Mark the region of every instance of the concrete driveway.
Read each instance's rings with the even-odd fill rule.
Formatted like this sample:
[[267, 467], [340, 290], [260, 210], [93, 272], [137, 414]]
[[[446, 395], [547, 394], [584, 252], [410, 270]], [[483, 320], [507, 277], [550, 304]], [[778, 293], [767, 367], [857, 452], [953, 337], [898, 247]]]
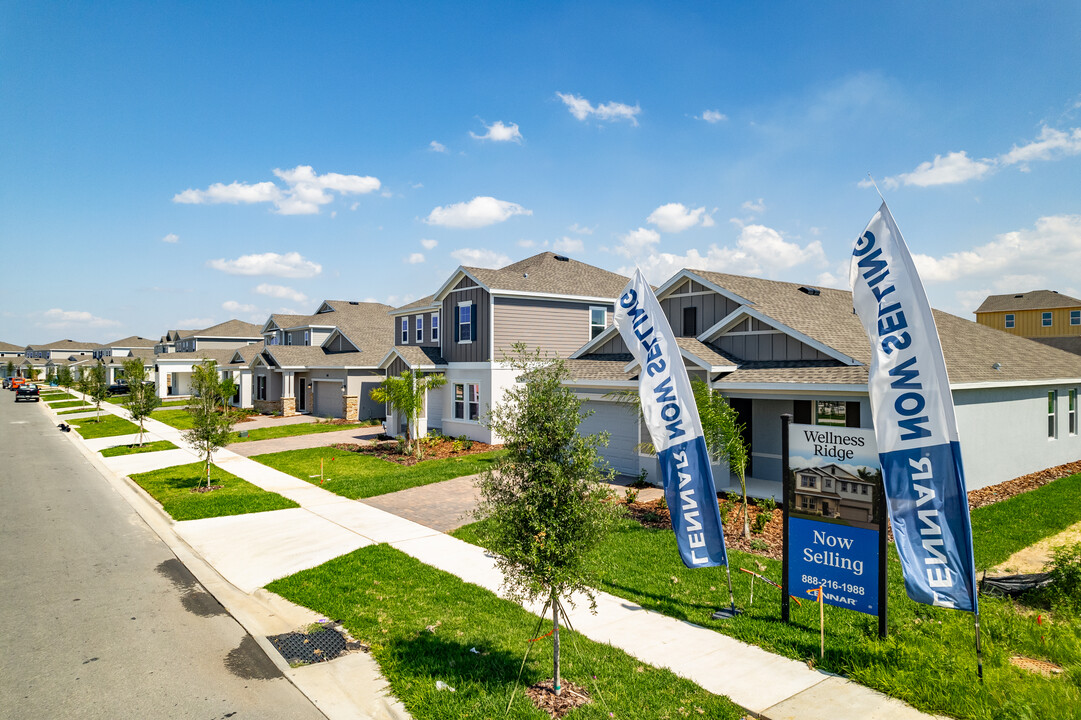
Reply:
[[[367, 427], [351, 428], [346, 430], [265, 440], [235, 443], [228, 446], [229, 451], [248, 457], [256, 455], [284, 451], [328, 446], [340, 443], [355, 443], [360, 444], [368, 442], [379, 436], [382, 432], [381, 425]], [[236, 430], [245, 429], [245, 425], [237, 425]]]

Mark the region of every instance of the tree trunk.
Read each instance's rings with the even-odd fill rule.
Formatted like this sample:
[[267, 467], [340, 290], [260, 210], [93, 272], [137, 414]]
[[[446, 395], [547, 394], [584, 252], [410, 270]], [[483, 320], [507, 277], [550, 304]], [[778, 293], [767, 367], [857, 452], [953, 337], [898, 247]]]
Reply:
[[748, 512], [749, 512], [746, 488], [746, 483], [745, 479], [742, 479], [743, 499], [743, 534], [744, 538], [750, 538], [750, 530]]
[[557, 696], [561, 695], [560, 668], [560, 649], [559, 626], [559, 606], [557, 594], [553, 592], [552, 599], [553, 624], [554, 628], [553, 632], [554, 674], [553, 687], [554, 691]]

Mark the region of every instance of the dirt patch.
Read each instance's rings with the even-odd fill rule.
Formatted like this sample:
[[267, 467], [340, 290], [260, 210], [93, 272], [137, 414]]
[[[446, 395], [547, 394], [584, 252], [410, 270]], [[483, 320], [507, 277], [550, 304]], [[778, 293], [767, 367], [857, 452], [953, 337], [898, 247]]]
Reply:
[[189, 491], [192, 493], [208, 493], [218, 489], [221, 489], [225, 486], [221, 485], [215, 485], [205, 486], [202, 485], [194, 487]]
[[[423, 460], [453, 458], [488, 452], [493, 450], [500, 449], [503, 445], [491, 445], [477, 441], [465, 442], [447, 438], [441, 438], [437, 440], [424, 439]], [[399, 444], [397, 440], [384, 440], [380, 439], [364, 445], [349, 443], [341, 443], [330, 446], [336, 449], [369, 455], [405, 466], [411, 466], [419, 462], [415, 455], [404, 455], [399, 452]]]
[[988, 572], [992, 574], [1006, 573], [1029, 574], [1038, 573], [1044, 571], [1046, 565], [1051, 559], [1053, 549], [1060, 546], [1081, 542], [1081, 523], [1076, 523], [1059, 534], [1046, 538], [1035, 544], [1020, 550], [1011, 556], [1005, 561]]
[[581, 686], [562, 678], [561, 682], [560, 695], [554, 693], [552, 679], [548, 679], [527, 688], [525, 692], [537, 708], [549, 714], [551, 718], [560, 718], [575, 709], [592, 701], [587, 690]]
[[1005, 482], [968, 492], [970, 509], [975, 509], [996, 503], [1009, 498], [1041, 487], [1055, 480], [1081, 472], [1081, 461], [1076, 461], [1019, 477]]
[[[776, 560], [782, 559], [783, 541], [783, 511], [778, 508], [773, 510], [761, 533], [752, 532], [749, 539], [743, 538], [742, 503], [720, 498], [718, 503], [722, 516], [727, 512], [727, 518], [724, 524], [725, 543], [727, 548], [756, 554]], [[671, 528], [670, 514], [662, 499], [632, 503], [627, 506], [629, 515], [645, 527], [667, 529]], [[766, 511], [755, 505], [753, 499], [750, 502], [748, 517], [750, 525], [753, 529], [757, 515]]]

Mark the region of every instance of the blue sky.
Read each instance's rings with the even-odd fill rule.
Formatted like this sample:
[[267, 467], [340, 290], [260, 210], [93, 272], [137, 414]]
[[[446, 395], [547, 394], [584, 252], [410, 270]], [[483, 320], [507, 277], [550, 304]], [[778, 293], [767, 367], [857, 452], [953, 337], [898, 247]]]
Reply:
[[[842, 287], [851, 245], [880, 203], [865, 179], [873, 172], [919, 264], [933, 304], [967, 318], [986, 294], [1048, 288], [1081, 297], [1081, 5], [1075, 2], [875, 3], [20, 3], [2, 0], [0, 8], [0, 228], [5, 272], [0, 289], [0, 340], [24, 345], [66, 338], [105, 341], [132, 334], [155, 338], [172, 328], [196, 328], [234, 317], [261, 323], [271, 311], [312, 312], [323, 298], [405, 302], [434, 291], [459, 264], [495, 266], [548, 248], [617, 272], [639, 264], [655, 284], [685, 266]], [[12, 269], [19, 255], [34, 257], [33, 271]]]

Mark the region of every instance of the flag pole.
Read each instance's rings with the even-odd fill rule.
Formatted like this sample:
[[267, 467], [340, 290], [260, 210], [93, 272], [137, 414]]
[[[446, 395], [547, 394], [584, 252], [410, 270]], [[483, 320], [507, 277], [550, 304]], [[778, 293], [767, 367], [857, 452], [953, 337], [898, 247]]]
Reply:
[[975, 640], [975, 644], [977, 660], [977, 671], [980, 684], [984, 683], [983, 672], [983, 664], [981, 642], [979, 618], [978, 609], [974, 614]]

